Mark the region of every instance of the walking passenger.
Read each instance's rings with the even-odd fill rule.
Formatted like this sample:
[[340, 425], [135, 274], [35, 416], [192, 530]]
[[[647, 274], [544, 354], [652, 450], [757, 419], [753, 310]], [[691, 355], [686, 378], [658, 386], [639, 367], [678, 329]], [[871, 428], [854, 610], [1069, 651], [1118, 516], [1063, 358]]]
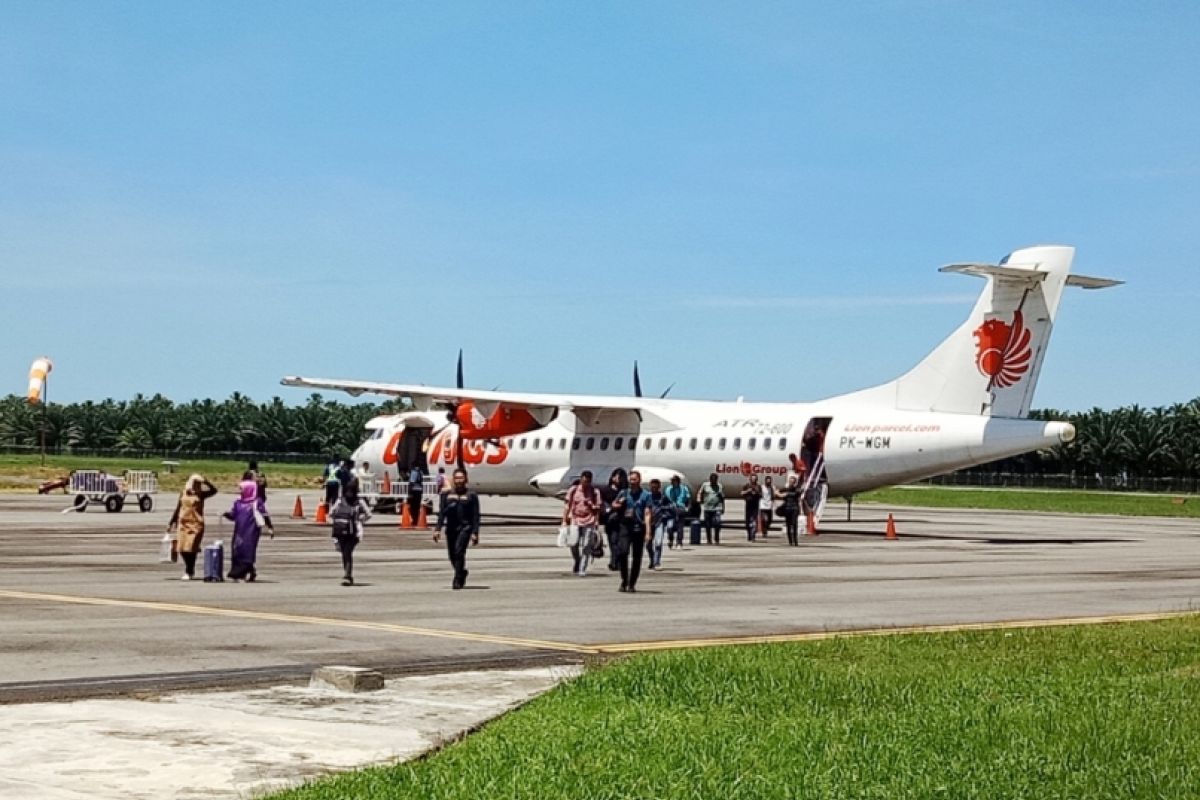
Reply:
[[458, 590], [464, 588], [467, 577], [466, 556], [468, 545], [478, 545], [481, 516], [478, 496], [467, 487], [467, 475], [464, 469], [459, 468], [454, 471], [452, 478], [452, 488], [440, 494], [440, 505], [437, 524], [433, 536], [434, 542], [438, 542], [444, 528], [446, 533], [446, 542], [449, 559], [454, 570], [452, 588]]
[[332, 522], [332, 536], [341, 555], [344, 573], [342, 586], [352, 586], [354, 582], [353, 575], [353, 552], [362, 538], [364, 524], [371, 514], [360, 498], [360, 485], [358, 476], [352, 471], [353, 463], [347, 459], [339, 473], [343, 480], [339, 499], [330, 514]]
[[235, 582], [244, 579], [251, 583], [256, 580], [256, 557], [258, 544], [263, 528], [267, 529], [271, 538], [274, 538], [274, 528], [265, 504], [257, 495], [256, 487], [243, 485], [240, 498], [235, 501], [231, 510], [225, 513], [224, 517], [233, 521], [234, 529], [231, 551], [231, 568], [227, 576]]
[[773, 518], [774, 504], [776, 497], [776, 491], [773, 482], [773, 478], [769, 475], [763, 479], [762, 494], [759, 510], [759, 524], [762, 535], [765, 539], [769, 532]]
[[614, 508], [614, 504], [618, 496], [628, 487], [628, 481], [625, 470], [618, 468], [611, 473], [608, 484], [600, 490], [602, 502], [601, 521], [603, 525], [609, 548], [608, 570], [614, 572], [618, 570], [618, 560], [619, 538], [621, 523], [620, 515]]
[[725, 499], [722, 486], [719, 482], [717, 473], [710, 474], [708, 483], [702, 485], [698, 493], [698, 499], [702, 511], [706, 534], [706, 544], [711, 545], [719, 545], [723, 514], [725, 509]]
[[798, 546], [798, 521], [801, 511], [801, 490], [799, 484], [799, 476], [791, 473], [788, 477], [786, 486], [778, 493], [782, 503], [781, 507], [789, 545]]
[[424, 474], [419, 466], [414, 465], [410, 471], [408, 479], [409, 480], [407, 502], [413, 525], [418, 524], [420, 510], [423, 498], [423, 488]]
[[267, 498], [267, 480], [265, 476], [259, 468], [257, 460], [249, 460], [247, 469], [252, 475], [257, 487], [257, 497], [261, 499], [265, 502]]
[[676, 529], [680, 527], [678, 509], [674, 502], [663, 492], [660, 479], [651, 479], [650, 484], [650, 493], [651, 497], [649, 510], [651, 519], [650, 529], [652, 533], [650, 539], [650, 570], [661, 569], [662, 554], [664, 542], [674, 538]]
[[212, 483], [198, 474], [193, 474], [186, 481], [167, 529], [168, 533], [177, 532], [176, 545], [177, 552], [184, 563], [184, 572], [180, 580], [189, 581], [194, 578], [197, 556], [201, 551], [202, 541], [205, 531], [204, 502], [218, 493]]
[[635, 592], [645, 546], [649, 542], [651, 521], [650, 504], [650, 493], [641, 486], [641, 475], [637, 470], [629, 472], [629, 485], [620, 494], [614, 502], [614, 509], [617, 513], [621, 523], [618, 544], [619, 551], [618, 564], [622, 579], [620, 587], [620, 592]]
[[748, 541], [755, 541], [757, 528], [759, 523], [759, 512], [762, 495], [762, 489], [758, 482], [757, 475], [752, 474], [740, 492], [745, 504], [745, 513], [744, 522]]
[[593, 474], [589, 469], [581, 472], [580, 481], [568, 490], [563, 515], [563, 524], [576, 526], [578, 534], [575, 544], [570, 548], [574, 563], [573, 574], [581, 577], [586, 575], [587, 568], [591, 560], [593, 547], [598, 537], [598, 523], [602, 505], [601, 493], [593, 484]]
[[676, 474], [670, 478], [670, 483], [663, 492], [676, 508], [676, 524], [674, 528], [674, 535], [668, 539], [668, 548], [677, 547], [683, 548], [683, 533], [688, 512], [691, 502], [691, 493], [689, 487], [681, 482], [680, 476]]

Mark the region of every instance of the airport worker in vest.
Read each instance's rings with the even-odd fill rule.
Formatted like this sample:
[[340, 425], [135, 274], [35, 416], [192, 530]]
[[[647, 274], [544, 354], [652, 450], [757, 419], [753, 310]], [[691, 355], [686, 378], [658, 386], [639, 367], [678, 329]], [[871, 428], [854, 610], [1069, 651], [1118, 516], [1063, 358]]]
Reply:
[[468, 546], [478, 544], [481, 521], [480, 503], [477, 494], [469, 489], [466, 471], [460, 468], [453, 471], [451, 488], [441, 494], [438, 519], [433, 538], [434, 542], [438, 542], [444, 529], [448, 556], [454, 571], [452, 588], [458, 590], [464, 588], [468, 574], [466, 555]]
[[167, 529], [168, 533], [177, 532], [176, 549], [184, 564], [184, 572], [180, 580], [187, 581], [193, 580], [197, 557], [201, 550], [205, 530], [204, 509], [205, 501], [218, 493], [212, 483], [198, 474], [193, 474], [186, 481]]

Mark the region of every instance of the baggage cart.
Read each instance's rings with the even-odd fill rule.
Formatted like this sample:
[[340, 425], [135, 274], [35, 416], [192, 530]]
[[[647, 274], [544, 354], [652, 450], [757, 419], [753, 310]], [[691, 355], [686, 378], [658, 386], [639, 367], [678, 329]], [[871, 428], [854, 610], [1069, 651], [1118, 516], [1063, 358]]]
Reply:
[[81, 514], [92, 503], [103, 504], [106, 511], [112, 513], [120, 512], [130, 496], [136, 498], [140, 512], [150, 512], [154, 506], [154, 496], [159, 492], [157, 474], [151, 471], [127, 470], [119, 477], [100, 470], [75, 470], [70, 475], [69, 492], [74, 495], [72, 508]]

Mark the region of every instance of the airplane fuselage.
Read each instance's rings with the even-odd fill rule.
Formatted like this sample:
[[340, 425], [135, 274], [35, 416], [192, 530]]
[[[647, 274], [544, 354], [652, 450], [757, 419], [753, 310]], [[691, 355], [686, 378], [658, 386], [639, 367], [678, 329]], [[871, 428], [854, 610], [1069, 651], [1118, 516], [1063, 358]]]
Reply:
[[[676, 401], [672, 410], [688, 424], [667, 429], [646, 422], [583, 424], [574, 416], [554, 420], [539, 430], [494, 441], [463, 440], [463, 460], [473, 486], [482, 493], [558, 495], [587, 468], [602, 482], [616, 468], [641, 471], [645, 479], [677, 475], [694, 488], [715, 472], [724, 482], [740, 482], [752, 474], [782, 479], [793, 469], [811, 422], [826, 426], [820, 445], [831, 495], [847, 495], [930, 476], [1070, 441], [1075, 433], [1068, 423], [846, 406], [833, 402], [812, 404], [725, 403]], [[424, 449], [429, 470], [453, 470], [457, 461], [456, 426], [446, 424], [444, 413], [411, 412], [373, 420], [374, 433], [353, 456], [358, 463], [369, 462], [372, 471], [399, 479], [398, 448], [402, 436], [412, 430], [429, 439]]]

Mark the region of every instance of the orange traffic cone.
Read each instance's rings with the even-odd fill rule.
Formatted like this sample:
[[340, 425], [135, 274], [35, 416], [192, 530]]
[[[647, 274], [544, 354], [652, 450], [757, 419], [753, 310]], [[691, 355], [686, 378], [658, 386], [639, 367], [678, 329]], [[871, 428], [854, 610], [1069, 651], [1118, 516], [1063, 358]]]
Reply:
[[408, 503], [404, 502], [402, 505], [400, 528], [405, 530], [409, 530], [413, 528], [413, 523]]
[[814, 515], [810, 512], [806, 514], [806, 531], [807, 535], [814, 536], [818, 535], [815, 519]]
[[894, 540], [898, 539], [893, 514], [889, 513], [886, 526], [885, 537], [888, 540]]
[[294, 519], [304, 519], [304, 514], [301, 496], [297, 495], [293, 511], [291, 517]]
[[427, 511], [426, 506], [422, 503], [420, 507], [419, 516], [417, 526], [418, 529], [426, 531], [430, 529], [427, 517]]
[[317, 507], [314, 524], [328, 524], [328, 507], [325, 502], [321, 502]]
[[384, 471], [381, 487], [381, 494], [387, 496], [391, 494], [392, 488], [390, 473]]

